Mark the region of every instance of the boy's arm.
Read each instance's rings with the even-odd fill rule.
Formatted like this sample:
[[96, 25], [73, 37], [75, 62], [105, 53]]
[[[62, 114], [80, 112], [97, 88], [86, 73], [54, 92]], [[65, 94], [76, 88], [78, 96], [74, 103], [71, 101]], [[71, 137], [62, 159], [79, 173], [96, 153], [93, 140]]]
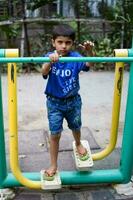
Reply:
[[[94, 56], [95, 54], [93, 49], [94, 45], [94, 43], [90, 41], [88, 41], [84, 42], [81, 46], [81, 43], [79, 46], [83, 48], [86, 53], [86, 56], [91, 57], [89, 56]], [[89, 67], [91, 67], [95, 64], [93, 63], [92, 63], [86, 62], [86, 66]]]
[[51, 68], [51, 62], [49, 63], [44, 63], [42, 66], [42, 70], [41, 71], [42, 75], [48, 75], [49, 72]]
[[57, 62], [59, 58], [59, 56], [57, 52], [55, 52], [51, 54], [50, 53], [49, 57], [51, 61], [52, 62], [46, 63], [45, 62], [42, 66], [42, 72], [41, 70], [42, 74], [43, 75], [48, 75], [49, 72], [51, 68], [52, 63]]

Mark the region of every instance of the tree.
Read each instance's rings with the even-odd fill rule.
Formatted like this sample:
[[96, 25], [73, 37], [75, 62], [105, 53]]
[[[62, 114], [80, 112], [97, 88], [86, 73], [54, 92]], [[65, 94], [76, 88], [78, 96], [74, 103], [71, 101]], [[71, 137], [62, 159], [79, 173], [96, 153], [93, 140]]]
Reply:
[[[111, 35], [109, 36], [113, 39], [112, 40], [116, 40], [120, 43], [121, 41], [121, 48], [126, 47], [124, 48], [128, 48], [129, 47], [131, 43], [131, 39], [133, 32], [133, 1], [131, 0], [118, 0], [116, 1], [116, 5], [114, 7], [108, 6], [108, 4], [103, 0], [98, 5], [99, 12], [102, 18], [115, 22], [111, 24], [113, 31]], [[112, 44], [114, 44], [114, 41], [113, 42]]]
[[47, 4], [50, 4], [54, 2], [56, 0], [31, 0], [33, 1], [29, 1], [31, 2], [29, 3], [27, 8], [33, 11], [36, 10], [36, 9], [41, 7]]

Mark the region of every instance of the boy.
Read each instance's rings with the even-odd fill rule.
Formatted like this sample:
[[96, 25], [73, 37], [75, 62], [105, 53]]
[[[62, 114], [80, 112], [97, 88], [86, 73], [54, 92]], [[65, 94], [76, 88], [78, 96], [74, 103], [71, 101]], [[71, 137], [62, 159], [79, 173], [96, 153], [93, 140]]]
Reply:
[[[78, 94], [79, 88], [79, 73], [82, 69], [82, 71], [88, 71], [90, 66], [92, 65], [91, 63], [75, 62], [59, 62], [59, 57], [82, 57], [79, 53], [71, 50], [74, 43], [75, 37], [75, 33], [73, 29], [69, 25], [63, 24], [64, 25], [59, 25], [54, 28], [53, 33], [52, 44], [55, 49], [55, 51], [49, 53], [45, 56], [50, 58], [51, 62], [49, 63], [44, 63], [42, 67], [42, 74], [45, 79], [48, 75], [48, 80], [46, 88], [45, 93], [47, 97], [47, 110], [48, 114], [49, 126], [51, 132], [50, 141], [50, 149], [51, 165], [45, 172], [45, 176], [48, 181], [49, 178], [53, 179], [54, 175], [57, 170], [57, 161], [59, 145], [60, 136], [63, 129], [62, 125], [64, 117], [67, 120], [68, 126], [72, 131], [75, 141], [76, 147], [81, 159], [87, 159], [87, 151], [82, 145], [80, 141], [81, 137], [81, 131], [80, 133], [81, 125], [81, 106], [82, 104], [80, 95]], [[89, 57], [93, 55], [92, 49], [94, 45], [92, 42], [88, 41], [81, 45], [83, 49], [87, 51]]]

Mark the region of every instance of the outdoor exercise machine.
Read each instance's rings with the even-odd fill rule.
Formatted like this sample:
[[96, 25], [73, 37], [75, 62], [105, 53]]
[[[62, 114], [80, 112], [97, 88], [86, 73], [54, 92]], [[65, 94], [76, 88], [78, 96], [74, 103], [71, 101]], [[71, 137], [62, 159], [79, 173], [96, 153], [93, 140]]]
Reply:
[[[132, 121], [133, 113], [133, 41], [131, 49], [125, 49], [115, 50], [115, 57], [92, 57], [70, 58], [64, 57], [59, 59], [59, 61], [64, 62], [73, 62], [77, 61], [82, 62], [115, 62], [115, 80], [113, 105], [112, 114], [112, 122], [110, 136], [110, 141], [106, 148], [100, 152], [93, 154], [92, 155], [93, 160], [97, 160], [102, 159], [109, 155], [114, 149], [116, 144], [117, 138], [119, 119], [120, 104], [121, 98], [122, 84], [124, 65], [125, 61], [126, 62], [130, 63], [130, 72], [128, 92], [126, 111], [124, 128], [120, 160], [120, 165], [118, 169], [95, 170], [83, 171], [66, 171], [60, 172], [61, 184], [64, 185], [87, 184], [110, 183], [128, 183], [131, 178], [133, 163], [133, 125]], [[5, 145], [3, 110], [2, 104], [1, 77], [0, 78], [0, 188], [5, 188], [23, 186], [34, 189], [45, 189], [45, 185], [43, 188], [40, 178], [40, 172], [36, 172], [28, 173], [29, 172], [22, 173], [20, 169], [18, 155], [18, 141], [17, 118], [17, 88], [16, 84], [17, 80], [16, 63], [39, 63], [50, 62], [50, 59], [47, 57], [18, 57], [18, 49], [0, 49], [0, 63], [8, 63], [8, 71], [9, 111], [9, 126], [10, 160], [10, 165], [12, 173], [8, 173], [7, 169], [6, 158]]]

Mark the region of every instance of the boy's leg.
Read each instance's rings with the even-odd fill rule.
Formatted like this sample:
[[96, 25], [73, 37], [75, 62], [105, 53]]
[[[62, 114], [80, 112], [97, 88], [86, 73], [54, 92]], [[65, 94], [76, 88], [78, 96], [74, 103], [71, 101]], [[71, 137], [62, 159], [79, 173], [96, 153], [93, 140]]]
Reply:
[[46, 171], [46, 173], [50, 176], [52, 176], [56, 173], [57, 169], [57, 161], [58, 155], [59, 145], [59, 141], [61, 136], [60, 132], [59, 134], [53, 135], [50, 136], [50, 158], [51, 162], [50, 166]]
[[80, 155], [85, 155], [87, 151], [85, 147], [81, 144], [81, 134], [80, 130], [74, 130], [76, 131], [72, 131], [74, 139], [75, 139], [75, 143], [77, 150]]
[[59, 109], [58, 101], [54, 100], [51, 100], [51, 98], [48, 98], [47, 101], [47, 110], [48, 114], [49, 126], [51, 132], [50, 139], [50, 161], [51, 159], [50, 167], [45, 171], [49, 176], [53, 176], [57, 170], [57, 162], [59, 146], [59, 142], [62, 130], [63, 130], [62, 123], [63, 125], [63, 115], [61, 111]]
[[80, 130], [82, 125], [81, 118], [81, 108], [82, 104], [80, 95], [77, 95], [76, 99], [75, 97], [74, 99], [70, 104], [70, 111], [69, 109], [65, 116], [65, 117], [68, 123], [68, 127], [71, 129], [75, 140], [75, 144], [77, 148], [78, 153], [82, 155], [86, 154], [87, 150], [86, 149], [81, 143], [81, 132]]

